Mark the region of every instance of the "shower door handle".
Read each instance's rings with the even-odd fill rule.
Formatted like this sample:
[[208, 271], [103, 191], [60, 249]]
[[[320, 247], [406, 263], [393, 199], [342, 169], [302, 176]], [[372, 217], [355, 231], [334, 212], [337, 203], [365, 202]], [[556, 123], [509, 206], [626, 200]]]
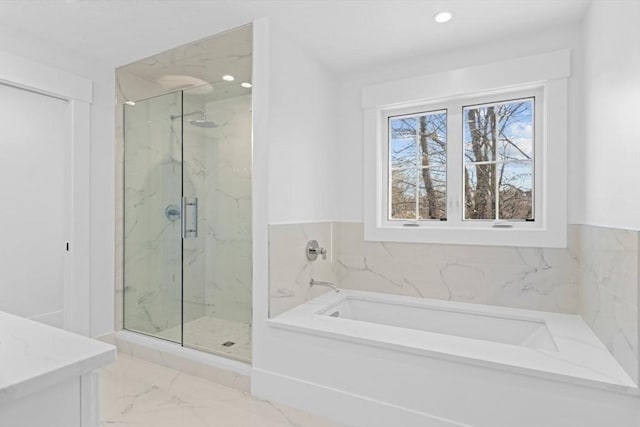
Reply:
[[193, 237], [196, 238], [198, 237], [198, 198], [194, 196], [194, 199], [191, 205], [193, 208], [193, 218], [192, 229], [190, 230], [193, 234]]
[[[183, 197], [182, 200], [182, 239], [186, 239], [186, 238], [191, 236], [197, 239], [198, 235], [198, 198], [194, 197], [192, 201], [189, 201], [187, 197]], [[191, 208], [191, 215], [188, 215], [189, 208]], [[191, 223], [187, 225], [188, 217]]]
[[182, 197], [181, 204], [181, 237], [182, 239], [186, 239], [186, 229], [187, 231], [186, 222], [186, 197]]

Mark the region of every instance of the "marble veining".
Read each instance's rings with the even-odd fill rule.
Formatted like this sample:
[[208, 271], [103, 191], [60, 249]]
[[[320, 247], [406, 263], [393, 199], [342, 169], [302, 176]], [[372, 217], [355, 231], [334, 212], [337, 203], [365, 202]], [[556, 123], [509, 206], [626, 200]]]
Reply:
[[580, 237], [580, 268], [581, 294], [580, 303], [581, 315], [620, 364], [633, 379], [638, 383], [638, 295], [639, 239], [637, 231], [590, 226], [582, 226]]
[[338, 424], [286, 406], [255, 398], [248, 393], [229, 388], [204, 379], [140, 360], [121, 353], [117, 362], [101, 370], [100, 377], [101, 411], [101, 427], [174, 427], [178, 426], [199, 427], [227, 426], [258, 427], [340, 427]]
[[[614, 229], [584, 225], [571, 225], [568, 229], [568, 248], [560, 249], [422, 244], [364, 241], [361, 223], [314, 223], [270, 225], [271, 318], [315, 297], [308, 287], [308, 280], [311, 276], [333, 280], [342, 288], [400, 295], [581, 315], [621, 366], [634, 381], [638, 382], [638, 338], [639, 236], [637, 231]], [[329, 248], [329, 260], [310, 264], [304, 256], [304, 246], [309, 238], [317, 239]]]
[[[181, 103], [180, 94], [170, 94], [126, 107], [124, 130], [128, 142], [125, 147], [124, 230], [124, 273], [127, 280], [125, 307], [126, 327], [148, 333], [154, 333], [179, 325], [181, 318], [180, 264], [182, 255], [180, 249], [181, 234], [179, 221], [171, 222], [164, 215], [164, 208], [170, 204], [179, 204], [181, 191], [181, 160], [180, 122], [170, 118], [180, 113]], [[187, 187], [194, 184], [188, 182]]]
[[[272, 225], [270, 229], [271, 315], [276, 315], [313, 297], [308, 288], [308, 279], [313, 275], [327, 277], [319, 280], [335, 280], [340, 287], [352, 289], [395, 294], [574, 314], [578, 312], [578, 275], [577, 230], [574, 226], [569, 229], [569, 249], [559, 249], [422, 244], [364, 241], [362, 223], [317, 223], [309, 224]], [[309, 263], [304, 256], [304, 246], [309, 238], [331, 243], [328, 261]]]
[[[116, 331], [125, 328], [155, 335], [168, 331], [172, 340], [179, 341], [174, 332], [179, 328], [181, 320], [192, 324], [205, 323], [212, 318], [244, 323], [247, 330], [251, 322], [251, 155], [251, 90], [240, 86], [238, 82], [251, 80], [252, 27], [246, 26], [230, 32], [195, 42], [118, 69], [116, 75], [117, 104], [116, 109]], [[180, 221], [169, 222], [163, 213], [168, 204], [180, 205], [182, 195], [199, 199], [198, 221], [199, 237], [181, 240]], [[190, 124], [190, 119], [199, 119], [198, 112], [203, 112], [206, 119], [215, 123], [215, 127], [203, 128]], [[233, 84], [220, 80], [220, 75], [232, 72], [239, 81]], [[130, 100], [136, 100], [135, 105], [123, 105]], [[189, 114], [181, 121], [180, 113]]]
[[247, 324], [251, 322], [252, 259], [251, 226], [251, 96], [247, 95], [209, 103], [206, 106], [207, 118], [218, 124], [217, 128], [207, 129], [207, 143], [205, 149], [205, 157], [207, 164], [206, 193], [206, 204], [207, 220], [204, 226], [206, 247], [209, 258], [205, 268], [205, 279], [202, 284], [205, 294], [205, 314]]
[[[173, 341], [179, 342], [181, 338], [181, 332], [184, 331], [184, 342], [186, 346], [197, 349], [202, 349], [220, 354], [228, 355], [236, 359], [248, 362], [251, 360], [251, 325], [244, 322], [239, 322], [218, 318], [211, 316], [203, 316], [191, 321], [185, 322], [184, 325], [164, 330], [158, 333], [158, 336]], [[233, 345], [226, 345], [224, 344], [232, 341]]]
[[318, 241], [320, 246], [331, 249], [333, 236], [331, 223], [305, 223], [307, 224], [275, 225], [270, 226], [270, 315], [275, 316], [306, 301], [327, 291], [327, 288], [315, 287], [310, 289], [309, 282], [312, 277], [316, 280], [334, 282], [336, 281], [336, 275], [333, 268], [333, 260], [331, 251], [329, 251], [326, 261], [320, 257], [316, 261], [312, 262], [307, 259], [304, 251], [308, 241], [314, 239]]

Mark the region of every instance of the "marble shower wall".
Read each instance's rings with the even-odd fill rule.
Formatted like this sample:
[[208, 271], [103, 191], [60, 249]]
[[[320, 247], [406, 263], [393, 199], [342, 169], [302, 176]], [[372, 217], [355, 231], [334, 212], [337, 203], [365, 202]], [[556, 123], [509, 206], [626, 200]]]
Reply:
[[208, 257], [203, 288], [207, 314], [219, 318], [245, 323], [251, 323], [252, 279], [251, 186], [252, 147], [251, 142], [251, 94], [208, 103], [206, 107], [206, 118], [216, 123], [218, 127], [207, 130], [207, 138], [203, 158], [207, 166], [205, 215], [206, 221], [204, 225], [206, 251]]
[[[199, 318], [205, 315], [205, 290], [204, 285], [206, 273], [207, 255], [205, 239], [201, 235], [197, 238], [189, 237], [182, 241], [183, 258], [182, 262], [183, 276], [182, 280], [183, 286], [184, 310], [183, 314], [185, 323]], [[189, 118], [197, 118], [197, 116], [186, 116], [182, 126], [183, 161], [182, 170], [182, 192], [190, 201], [196, 196], [202, 204], [206, 200], [207, 188], [207, 165], [204, 160], [208, 138], [205, 128], [189, 125]], [[198, 111], [204, 111], [205, 105], [204, 99], [199, 95], [192, 95], [186, 90], [183, 94], [183, 110], [185, 114]], [[201, 203], [198, 212], [198, 230], [205, 230], [207, 214], [203, 214], [203, 207]]]
[[[147, 117], [131, 115], [133, 111], [125, 104], [126, 100], [148, 99], [166, 92], [158, 83], [141, 78], [120, 68], [116, 73], [116, 88], [117, 102], [115, 108], [116, 139], [115, 144], [116, 148], [115, 217], [115, 331], [123, 330], [126, 310], [128, 327], [151, 332], [158, 329], [162, 330], [175, 325], [177, 309], [169, 304], [168, 300], [175, 301], [174, 294], [170, 299], [165, 297], [149, 300], [140, 295], [133, 295], [142, 291], [149, 295], [153, 294], [153, 286], [145, 277], [144, 269], [152, 267], [150, 255], [142, 255], [139, 251], [151, 246], [144, 243], [145, 234], [151, 224], [137, 214], [130, 211], [131, 207], [136, 207], [135, 198], [141, 195], [142, 188], [145, 184], [145, 170], [159, 160], [152, 157], [154, 146], [156, 155], [160, 147], [156, 144], [150, 144], [149, 137], [164, 141], [172, 139], [173, 158], [178, 159], [177, 135], [180, 133], [179, 122], [170, 121], [170, 115], [180, 114], [180, 101], [176, 100], [174, 105], [169, 111], [148, 111]], [[138, 137], [132, 129], [134, 123], [139, 122], [136, 127], [142, 129], [157, 113], [162, 120], [159, 124], [165, 131], [152, 134], [139, 133]], [[129, 272], [138, 261], [135, 275], [127, 282], [128, 290], [133, 289], [128, 286], [142, 279], [143, 286], [136, 286], [127, 309], [124, 302], [124, 274]], [[153, 327], [151, 318], [161, 317], [159, 309], [170, 313], [167, 322]], [[132, 226], [139, 223], [137, 243], [131, 238]], [[140, 151], [131, 158], [136, 164], [125, 164], [125, 153], [128, 160], [133, 153]], [[138, 106], [139, 115], [149, 105], [144, 102]], [[124, 140], [125, 131], [132, 142], [125, 147]], [[160, 268], [166, 270], [174, 262], [161, 264]], [[127, 109], [127, 130], [124, 123], [125, 109]], [[175, 273], [172, 268], [171, 275], [172, 284]], [[127, 174], [125, 190], [125, 170], [128, 166]], [[146, 257], [148, 261], [139, 260], [141, 256]], [[150, 309], [149, 305], [157, 305], [156, 309]], [[134, 310], [134, 300], [138, 306]]]
[[[207, 315], [248, 324], [251, 319], [251, 94], [207, 103], [200, 88], [192, 93], [185, 91], [182, 100], [184, 113], [205, 112], [207, 119], [216, 123], [218, 127], [206, 128], [190, 125], [188, 118], [201, 118], [197, 114], [187, 116], [181, 128], [180, 112], [180, 93], [166, 95], [139, 102], [127, 109], [125, 133], [127, 138], [125, 172], [125, 230], [125, 272], [127, 280], [127, 297], [125, 301], [126, 328], [153, 334], [178, 326], [182, 315], [185, 323]], [[179, 208], [182, 192], [189, 200], [198, 197], [198, 238], [192, 236], [181, 241], [179, 220], [171, 222], [163, 214], [170, 203]], [[181, 305], [184, 297], [184, 313]]]
[[634, 231], [591, 226], [581, 226], [579, 255], [580, 261], [580, 280], [581, 286], [580, 313], [584, 319], [634, 381], [638, 382], [638, 337], [639, 333], [638, 322], [639, 252], [639, 231]]
[[125, 254], [124, 271], [127, 278], [127, 297], [124, 308], [127, 328], [153, 334], [180, 324], [181, 316], [180, 291], [181, 265], [180, 239], [180, 221], [169, 221], [165, 215], [165, 207], [180, 204], [180, 176], [182, 168], [180, 121], [171, 120], [172, 116], [180, 114], [181, 100], [180, 94], [170, 94], [126, 107], [124, 130], [128, 142], [125, 148], [124, 183], [125, 214], [124, 218]]
[[[577, 228], [569, 227], [569, 249], [550, 249], [484, 246], [420, 244], [364, 241], [362, 223], [321, 223], [271, 226], [271, 263], [271, 314], [275, 315], [309, 299], [311, 294], [305, 285], [313, 269], [322, 268], [325, 276], [344, 288], [421, 297], [567, 313], [578, 314], [578, 281]], [[330, 263], [310, 263], [303, 257], [306, 240], [315, 238], [323, 244], [318, 227], [327, 235], [333, 235], [333, 246], [328, 246]]]
[[[175, 48], [116, 69], [116, 241], [116, 268], [115, 283], [116, 331], [121, 330], [126, 316], [127, 327], [154, 334], [178, 325], [180, 309], [180, 274], [184, 274], [184, 322], [211, 315], [250, 323], [251, 299], [250, 183], [251, 179], [251, 88], [241, 87], [240, 82], [251, 82], [252, 58], [252, 25], [247, 25]], [[203, 118], [197, 114], [185, 117], [184, 129], [180, 129], [180, 119], [170, 121], [170, 115], [180, 115], [180, 103], [171, 111], [156, 111], [140, 118], [140, 127], [173, 127], [173, 131], [136, 132], [125, 128], [123, 110], [132, 107], [140, 111], [171, 93], [176, 96], [184, 89], [184, 113], [203, 111], [219, 128], [192, 127], [187, 121]], [[200, 202], [198, 223], [200, 238], [184, 240], [184, 272], [180, 255], [181, 240], [174, 238], [180, 224], [166, 224], [164, 210], [168, 202], [180, 204], [180, 188], [173, 202], [174, 187], [183, 181], [185, 196], [197, 196]], [[178, 150], [169, 155], [173, 160], [157, 158], [156, 153], [170, 138], [172, 151], [178, 140], [171, 132], [179, 134], [184, 130], [184, 150], [183, 177], [175, 167]], [[159, 179], [170, 166], [175, 175], [173, 180]], [[219, 79], [223, 74], [235, 75], [235, 83]], [[136, 101], [135, 106], [125, 105], [125, 101]], [[232, 144], [242, 144], [234, 153]], [[215, 218], [220, 212], [225, 219]], [[215, 179], [227, 180], [216, 184]], [[151, 182], [151, 189], [144, 189]]]

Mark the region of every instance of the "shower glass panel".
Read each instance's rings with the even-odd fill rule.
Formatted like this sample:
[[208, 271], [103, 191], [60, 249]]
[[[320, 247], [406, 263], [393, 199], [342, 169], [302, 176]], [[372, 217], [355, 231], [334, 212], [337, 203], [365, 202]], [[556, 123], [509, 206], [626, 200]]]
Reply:
[[182, 189], [182, 125], [181, 116], [182, 94], [177, 92], [137, 102], [134, 106], [125, 105], [124, 116], [125, 151], [124, 176], [124, 276], [125, 280], [124, 325], [127, 329], [181, 343], [180, 327], [182, 320], [182, 263], [180, 205]]
[[252, 267], [251, 255], [251, 90], [237, 84], [232, 86], [223, 84], [196, 87], [183, 92], [184, 119], [183, 128], [183, 193], [187, 206], [187, 222], [194, 225], [183, 241], [183, 345], [244, 360], [250, 360]]
[[252, 287], [251, 196], [252, 143], [251, 136], [251, 89], [238, 85], [221, 91], [219, 86], [206, 85], [140, 101], [124, 109], [125, 146], [124, 291], [124, 325], [126, 329], [179, 343], [185, 346], [246, 361], [251, 358], [251, 291]]

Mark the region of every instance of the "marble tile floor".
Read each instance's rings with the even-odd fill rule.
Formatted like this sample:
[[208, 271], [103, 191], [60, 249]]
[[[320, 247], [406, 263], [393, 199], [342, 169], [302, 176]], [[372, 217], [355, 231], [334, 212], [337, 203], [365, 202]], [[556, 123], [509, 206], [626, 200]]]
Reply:
[[[204, 316], [184, 324], [184, 345], [190, 347], [225, 355], [229, 355], [235, 358], [243, 361], [250, 362], [251, 358], [251, 326], [245, 323], [223, 319], [211, 316]], [[160, 332], [157, 336], [180, 343], [181, 327], [177, 326]], [[227, 342], [233, 342], [234, 344], [230, 346], [222, 345]]]
[[121, 353], [118, 357], [118, 361], [100, 370], [101, 427], [342, 427], [339, 424], [292, 408], [258, 399], [246, 393], [126, 355]]

